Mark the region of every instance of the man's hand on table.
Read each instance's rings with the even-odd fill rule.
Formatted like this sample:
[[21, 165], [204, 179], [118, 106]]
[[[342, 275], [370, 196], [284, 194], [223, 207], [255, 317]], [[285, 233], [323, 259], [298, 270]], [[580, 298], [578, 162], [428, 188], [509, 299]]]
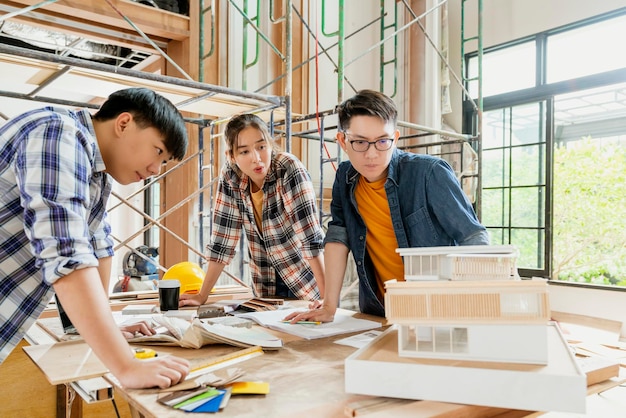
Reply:
[[133, 359], [129, 367], [125, 368], [122, 373], [116, 373], [115, 377], [120, 381], [121, 385], [127, 388], [139, 389], [157, 387], [164, 389], [184, 381], [189, 373], [190, 365], [187, 360], [173, 356], [165, 356], [149, 359]]
[[336, 309], [327, 306], [322, 304], [316, 306], [315, 302], [319, 303], [319, 301], [316, 301], [308, 307], [313, 308], [307, 311], [301, 312], [295, 312], [290, 314], [283, 319], [289, 321], [293, 324], [299, 321], [307, 321], [330, 322], [334, 321], [334, 316]]
[[120, 326], [120, 329], [125, 339], [130, 339], [136, 337], [138, 333], [146, 336], [150, 336], [156, 333], [155, 329], [150, 326], [146, 321], [141, 321], [130, 325]]

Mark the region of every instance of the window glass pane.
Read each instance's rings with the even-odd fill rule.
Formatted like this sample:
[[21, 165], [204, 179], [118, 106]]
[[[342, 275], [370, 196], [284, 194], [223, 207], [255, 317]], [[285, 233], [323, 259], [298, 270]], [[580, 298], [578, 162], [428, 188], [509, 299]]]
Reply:
[[624, 243], [626, 196], [626, 126], [623, 126], [623, 132], [620, 136], [600, 138], [594, 138], [591, 133], [581, 140], [568, 142], [554, 151], [554, 209], [553, 278], [564, 280], [597, 284], [615, 284], [626, 287], [626, 247]]
[[547, 41], [547, 82], [551, 83], [599, 73], [626, 67], [626, 45], [623, 41], [626, 37], [626, 15], [550, 36]]
[[511, 150], [512, 155], [511, 168], [511, 186], [543, 185], [545, 176], [545, 145], [536, 145], [532, 146], [516, 147]]
[[[486, 53], [483, 56], [482, 77], [483, 83], [482, 87], [483, 91], [483, 97], [534, 87], [535, 83], [536, 64], [535, 41], [528, 42], [504, 49]], [[478, 61], [477, 57], [473, 57], [469, 60], [468, 67], [469, 78], [475, 78], [478, 74]], [[468, 91], [473, 98], [478, 97], [478, 84], [475, 80], [469, 83]]]
[[509, 212], [508, 189], [499, 188], [497, 189], [484, 189], [482, 195], [482, 223], [487, 226], [509, 226], [508, 217]]
[[515, 188], [511, 190], [511, 222], [513, 227], [520, 227], [537, 228], [544, 227], [544, 187], [523, 187], [521, 188]]
[[555, 113], [555, 142], [559, 147], [570, 141], [577, 141], [589, 136], [597, 139], [623, 135], [626, 127], [626, 83], [625, 83], [584, 90], [558, 96], [554, 103]]
[[542, 314], [542, 300], [541, 295], [535, 293], [517, 294], [503, 293], [500, 295], [501, 307], [501, 313], [503, 317], [508, 316], [516, 317], [517, 316], [536, 317]]
[[512, 136], [511, 141], [512, 145], [529, 144], [535, 144], [539, 142], [544, 142], [545, 134], [541, 103], [532, 103], [532, 104], [516, 106], [511, 109], [511, 114]]
[[417, 347], [417, 352], [433, 352], [434, 350], [433, 332], [433, 328], [420, 326], [421, 327], [417, 327], [416, 335]]
[[499, 187], [504, 187], [510, 184], [509, 178], [510, 150], [508, 149], [495, 149], [482, 152], [482, 161], [483, 163], [481, 167], [484, 188]]
[[487, 230], [489, 234], [490, 238], [490, 245], [502, 245], [509, 244], [508, 233], [508, 229], [500, 228], [489, 228], [488, 226]]
[[468, 332], [467, 328], [453, 328], [452, 331], [453, 348], [453, 352], [458, 353], [465, 353], [469, 352], [468, 336]]
[[544, 236], [544, 231], [537, 229], [517, 229], [513, 228], [511, 231], [511, 240], [510, 244], [516, 245], [520, 251], [520, 257], [517, 263], [517, 267], [523, 269], [544, 269], [544, 252], [543, 248]]
[[452, 340], [451, 329], [448, 327], [435, 327], [435, 352], [446, 353], [452, 352]]
[[483, 145], [483, 149], [497, 148], [510, 145], [510, 112], [508, 108], [494, 111], [485, 112], [483, 119], [483, 133], [482, 137]]

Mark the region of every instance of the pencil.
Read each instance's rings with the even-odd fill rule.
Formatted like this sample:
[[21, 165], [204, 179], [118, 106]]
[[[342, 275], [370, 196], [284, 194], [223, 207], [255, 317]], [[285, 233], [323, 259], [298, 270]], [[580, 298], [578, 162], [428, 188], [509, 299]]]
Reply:
[[[298, 321], [294, 324], [306, 324], [319, 325], [323, 323], [319, 321], [318, 321]], [[286, 323], [290, 323], [290, 321], [288, 320], [284, 320], [280, 322]]]

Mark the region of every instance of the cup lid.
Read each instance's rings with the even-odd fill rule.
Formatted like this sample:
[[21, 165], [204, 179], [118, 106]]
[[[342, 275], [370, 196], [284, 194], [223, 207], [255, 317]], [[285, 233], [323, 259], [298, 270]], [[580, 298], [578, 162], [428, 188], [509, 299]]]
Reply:
[[158, 287], [161, 288], [175, 288], [180, 287], [180, 281], [175, 279], [168, 279], [166, 280], [159, 280], [158, 283]]

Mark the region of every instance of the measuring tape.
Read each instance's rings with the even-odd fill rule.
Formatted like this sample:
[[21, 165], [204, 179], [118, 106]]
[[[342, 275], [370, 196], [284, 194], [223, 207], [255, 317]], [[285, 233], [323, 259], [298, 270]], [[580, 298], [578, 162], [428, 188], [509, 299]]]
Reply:
[[146, 348], [135, 348], [133, 349], [135, 358], [142, 359], [146, 359], [156, 357], [158, 354], [154, 350]]

